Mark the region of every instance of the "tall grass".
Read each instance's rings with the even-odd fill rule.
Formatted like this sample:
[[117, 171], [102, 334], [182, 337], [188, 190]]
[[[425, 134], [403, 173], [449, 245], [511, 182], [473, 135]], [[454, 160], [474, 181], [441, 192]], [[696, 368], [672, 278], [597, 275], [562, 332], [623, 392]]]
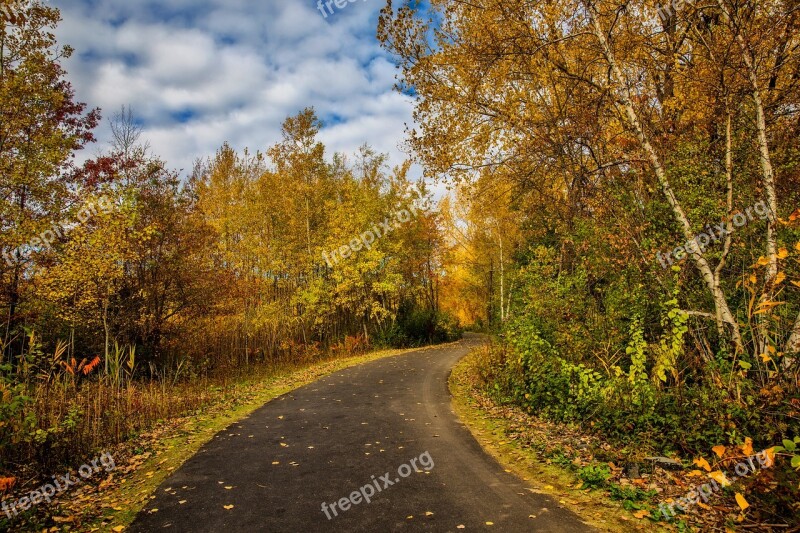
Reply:
[[35, 337], [30, 337], [17, 366], [5, 365], [0, 370], [0, 392], [3, 408], [0, 412], [0, 475], [23, 479], [48, 474], [98, 451], [135, 438], [160, 423], [180, 417], [201, 413], [204, 408], [225, 398], [236, 398], [238, 389], [242, 384], [271, 378], [317, 362], [365, 352], [369, 346], [364, 338], [351, 337], [325, 351], [314, 345], [290, 344], [291, 356], [265, 361], [253, 356], [247, 364], [220, 365], [215, 371], [200, 372], [185, 359], [165, 368], [151, 366], [145, 370], [139, 368], [134, 347], [115, 345], [109, 352], [108, 361], [69, 359], [64, 345], [58, 342], [51, 354], [43, 354]]

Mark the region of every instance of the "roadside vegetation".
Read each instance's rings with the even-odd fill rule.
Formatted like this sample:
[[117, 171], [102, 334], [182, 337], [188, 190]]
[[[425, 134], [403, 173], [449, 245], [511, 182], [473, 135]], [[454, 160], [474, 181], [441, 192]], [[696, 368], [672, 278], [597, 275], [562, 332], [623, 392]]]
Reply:
[[125, 108], [108, 115], [114, 146], [79, 165], [75, 154], [93, 144], [101, 112], [76, 101], [61, 62], [74, 51], [56, 42], [53, 32], [60, 19], [58, 10], [43, 2], [4, 0], [0, 4], [0, 280], [0, 303], [4, 310], [0, 348], [0, 497], [22, 493], [47, 477], [80, 465], [101, 451], [135, 441], [161, 423], [198, 414], [230, 394], [241, 380], [272, 376], [325, 361], [341, 359], [385, 347], [406, 347], [450, 340], [461, 335], [458, 324], [439, 309], [442, 232], [430, 193], [408, 178], [408, 163], [389, 170], [385, 157], [364, 145], [356, 155], [328, 154], [317, 138], [322, 124], [310, 107], [284, 121], [281, 141], [261, 151], [236, 151], [225, 144], [211, 158], [204, 153], [186, 177], [153, 153], [132, 110]]
[[[601, 437], [626, 461], [641, 462], [648, 453], [676, 460], [709, 479], [735, 464], [734, 451], [773, 449], [778, 464], [740, 483], [724, 500], [734, 505], [719, 527], [796, 529], [800, 524], [800, 459], [795, 448], [800, 434], [800, 182], [798, 144], [800, 98], [798, 12], [793, 3], [777, 2], [618, 2], [580, 0], [561, 2], [433, 0], [428, 11], [412, 3], [384, 8], [378, 34], [402, 67], [398, 90], [415, 94], [417, 124], [408, 139], [428, 173], [454, 186], [443, 208], [450, 250], [442, 306], [462, 319], [496, 331], [501, 339], [481, 359], [481, 388], [494, 402]], [[608, 466], [586, 472], [586, 483], [598, 485]], [[702, 515], [705, 509], [693, 505], [691, 514]]]

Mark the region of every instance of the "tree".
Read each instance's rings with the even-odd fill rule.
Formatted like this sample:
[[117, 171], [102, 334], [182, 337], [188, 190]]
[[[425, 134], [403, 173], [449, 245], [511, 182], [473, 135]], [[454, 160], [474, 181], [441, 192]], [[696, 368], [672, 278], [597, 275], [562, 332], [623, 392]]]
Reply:
[[0, 157], [0, 224], [3, 236], [0, 244], [5, 260], [2, 265], [3, 303], [8, 307], [5, 336], [6, 346], [17, 333], [17, 313], [24, 300], [25, 285], [35, 258], [22, 251], [26, 245], [51, 228], [77, 200], [73, 194], [76, 174], [71, 171], [73, 153], [95, 139], [91, 133], [99, 119], [99, 110], [84, 113], [86, 105], [74, 102], [74, 93], [59, 62], [72, 54], [72, 48], [57, 46], [52, 30], [60, 20], [59, 11], [38, 2], [4, 2], [4, 14], [0, 28]]
[[[789, 336], [784, 318], [789, 309], [778, 309], [774, 300], [780, 278], [776, 269], [781, 241], [778, 219], [792, 212], [789, 187], [781, 186], [776, 167], [788, 170], [783, 180], [797, 181], [787, 149], [769, 146], [783, 129], [796, 130], [797, 76], [798, 56], [786, 52], [796, 46], [796, 11], [776, 1], [752, 8], [719, 2], [712, 6], [677, 1], [666, 13], [650, 2], [626, 3], [577, 1], [552, 4], [515, 1], [499, 4], [490, 0], [467, 3], [440, 0], [432, 2], [432, 23], [411, 5], [383, 9], [378, 35], [387, 48], [396, 53], [403, 73], [398, 88], [417, 95], [415, 115], [420, 127], [408, 133], [416, 155], [431, 174], [454, 180], [475, 180], [487, 167], [517, 183], [531, 205], [552, 213], [563, 225], [557, 227], [567, 267], [579, 262], [571, 235], [585, 220], [600, 225], [613, 213], [627, 220], [621, 227], [630, 255], [640, 261], [640, 271], [648, 271], [657, 251], [683, 241], [699, 290], [688, 293], [685, 304], [691, 317], [713, 321], [720, 336], [720, 348], [729, 340], [737, 353], [763, 354], [767, 345]], [[709, 224], [722, 220], [730, 230], [735, 216], [760, 201], [761, 192], [770, 213], [762, 232], [750, 225], [746, 233], [761, 244], [749, 250], [764, 258], [766, 269], [756, 300], [756, 327], [743, 332], [741, 325], [752, 317], [736, 314], [748, 296], [740, 283], [741, 271], [730, 268], [740, 244], [729, 233], [721, 251], [700, 245]], [[662, 287], [671, 282], [672, 271], [652, 272]], [[793, 351], [798, 335], [776, 343]], [[655, 222], [654, 212], [667, 212], [669, 224]], [[617, 246], [618, 236], [607, 235], [605, 244]], [[757, 183], [748, 179], [754, 169], [761, 175]], [[800, 303], [792, 297], [791, 308], [797, 314]], [[774, 153], [785, 157], [776, 164]], [[766, 323], [779, 330], [767, 332]]]

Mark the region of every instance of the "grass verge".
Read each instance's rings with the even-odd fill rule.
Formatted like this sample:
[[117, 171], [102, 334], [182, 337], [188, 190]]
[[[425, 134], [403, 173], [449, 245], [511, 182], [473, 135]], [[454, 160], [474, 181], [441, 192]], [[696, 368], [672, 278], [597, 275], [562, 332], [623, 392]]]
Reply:
[[332, 373], [360, 364], [426, 348], [376, 351], [362, 355], [314, 363], [300, 368], [276, 371], [270, 375], [247, 378], [224, 389], [219, 388], [219, 396], [200, 414], [178, 418], [165, 422], [127, 442], [112, 451], [118, 467], [105, 479], [97, 485], [85, 485], [65, 495], [63, 500], [56, 502], [47, 522], [58, 524], [48, 529], [40, 521], [38, 527], [27, 530], [50, 531], [124, 531], [150, 499], [158, 486], [217, 433], [243, 419], [271, 400]]
[[619, 503], [612, 501], [600, 490], [581, 489], [584, 484], [573, 471], [554, 464], [540, 455], [532, 442], [526, 442], [513, 437], [518, 431], [518, 414], [513, 409], [495, 405], [482, 394], [475, 385], [478, 360], [477, 353], [473, 352], [464, 358], [453, 368], [449, 381], [449, 388], [453, 398], [452, 403], [456, 414], [467, 427], [482, 447], [508, 471], [513, 473], [525, 481], [533, 492], [551, 496], [559, 505], [576, 513], [588, 524], [600, 530], [613, 532], [648, 531], [668, 531], [647, 520], [638, 518]]

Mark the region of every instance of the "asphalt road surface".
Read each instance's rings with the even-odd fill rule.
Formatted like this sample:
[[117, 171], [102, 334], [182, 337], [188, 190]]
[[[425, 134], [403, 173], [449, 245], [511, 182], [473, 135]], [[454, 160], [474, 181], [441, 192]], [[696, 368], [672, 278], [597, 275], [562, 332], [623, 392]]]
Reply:
[[550, 498], [532, 492], [485, 453], [452, 411], [447, 379], [451, 367], [482, 339], [477, 336], [469, 336], [455, 345], [419, 350], [345, 369], [271, 401], [245, 419], [220, 432], [157, 489], [155, 496], [128, 531], [141, 532], [163, 531], [232, 533], [245, 532], [360, 532], [415, 531], [579, 532], [592, 530]]

